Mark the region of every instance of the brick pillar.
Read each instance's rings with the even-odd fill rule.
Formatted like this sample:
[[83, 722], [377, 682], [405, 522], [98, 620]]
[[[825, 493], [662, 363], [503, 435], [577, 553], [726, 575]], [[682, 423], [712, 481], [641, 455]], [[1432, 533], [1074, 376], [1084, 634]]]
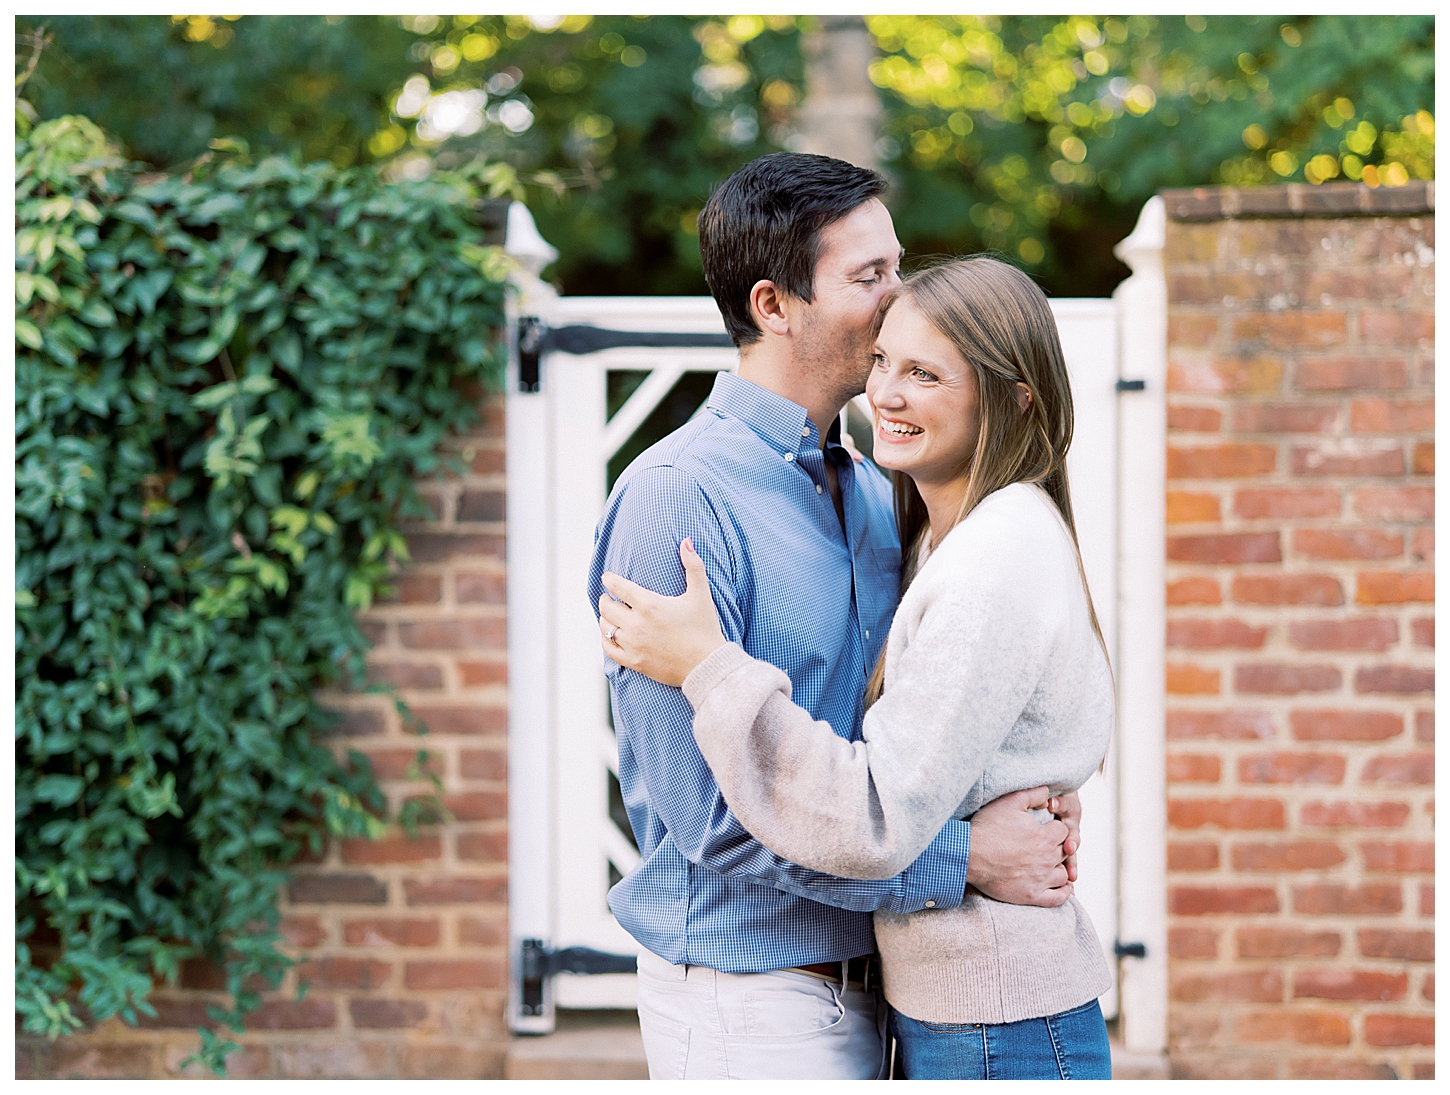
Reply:
[[1379, 191], [1348, 185], [1169, 192], [1165, 264], [1169, 298], [1167, 676], [1171, 1056], [1176, 1074], [1187, 1077], [1424, 1077], [1433, 1076], [1433, 183]]

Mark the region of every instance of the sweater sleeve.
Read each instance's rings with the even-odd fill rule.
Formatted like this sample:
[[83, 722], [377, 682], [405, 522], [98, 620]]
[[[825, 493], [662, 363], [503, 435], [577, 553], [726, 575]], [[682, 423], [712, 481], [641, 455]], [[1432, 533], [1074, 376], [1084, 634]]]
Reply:
[[1024, 710], [1048, 662], [1060, 615], [1044, 605], [1050, 598], [1032, 575], [1004, 562], [984, 565], [929, 598], [895, 667], [888, 691], [866, 712], [862, 741], [849, 743], [791, 701], [789, 680], [779, 670], [729, 643], [700, 665], [684, 683], [684, 693], [695, 707], [694, 736], [734, 814], [768, 849], [799, 864], [846, 877], [887, 879], [913, 861], [961, 804]]

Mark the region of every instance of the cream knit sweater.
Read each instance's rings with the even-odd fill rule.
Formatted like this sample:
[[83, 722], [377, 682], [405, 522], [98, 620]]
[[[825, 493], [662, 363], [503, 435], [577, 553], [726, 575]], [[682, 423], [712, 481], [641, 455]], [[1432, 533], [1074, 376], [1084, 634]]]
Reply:
[[[694, 734], [731, 808], [743, 824], [773, 852], [804, 866], [845, 877], [887, 879], [913, 863], [949, 818], [965, 818], [1002, 794], [1046, 784], [1059, 794], [1078, 788], [1099, 765], [1108, 743], [1115, 708], [1110, 671], [1091, 624], [1073, 545], [1052, 501], [1036, 486], [1013, 484], [985, 498], [926, 561], [903, 597], [888, 637], [884, 696], [866, 713], [862, 741], [850, 743], [790, 701], [791, 683], [781, 671], [728, 643], [695, 668], [682, 687], [696, 710]], [[875, 916], [886, 997], [902, 1013], [925, 1022], [1001, 1023], [1054, 1014], [1096, 999], [1112, 983], [1095, 930], [1075, 897], [1057, 908], [1008, 905], [971, 892], [958, 908]]]

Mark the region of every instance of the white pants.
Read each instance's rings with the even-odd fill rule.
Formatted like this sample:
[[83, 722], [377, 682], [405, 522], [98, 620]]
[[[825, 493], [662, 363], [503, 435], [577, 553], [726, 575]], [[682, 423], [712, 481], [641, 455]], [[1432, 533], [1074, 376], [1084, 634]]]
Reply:
[[877, 992], [834, 984], [808, 974], [779, 971], [749, 974], [721, 973], [705, 967], [672, 964], [645, 950], [638, 960], [638, 1013], [651, 1079], [884, 1079], [886, 1075], [885, 1005]]

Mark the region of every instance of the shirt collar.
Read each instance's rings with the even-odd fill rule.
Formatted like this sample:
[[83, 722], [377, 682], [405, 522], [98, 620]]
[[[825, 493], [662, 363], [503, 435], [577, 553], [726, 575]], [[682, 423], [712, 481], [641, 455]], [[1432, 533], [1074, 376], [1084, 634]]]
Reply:
[[[748, 426], [776, 451], [797, 453], [820, 448], [819, 434], [803, 407], [733, 373], [723, 371], [717, 374], [707, 406], [712, 410], [739, 420]], [[833, 422], [832, 428], [828, 433], [828, 440], [838, 440], [837, 423]]]

